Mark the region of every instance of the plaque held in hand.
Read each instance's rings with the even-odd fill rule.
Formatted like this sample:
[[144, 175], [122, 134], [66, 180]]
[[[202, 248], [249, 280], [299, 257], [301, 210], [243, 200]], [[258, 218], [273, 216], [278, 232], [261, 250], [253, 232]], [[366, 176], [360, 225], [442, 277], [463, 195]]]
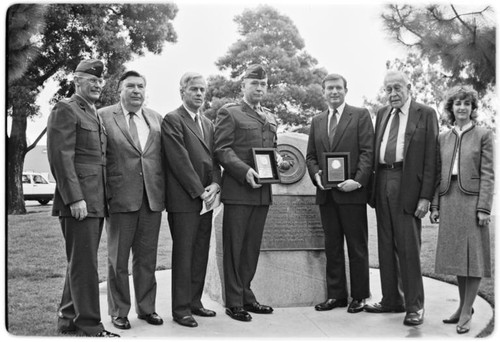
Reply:
[[277, 165], [276, 160], [276, 150], [273, 148], [252, 148], [252, 151], [254, 160], [255, 170], [259, 175], [257, 182], [258, 184], [273, 183], [280, 183], [280, 176]]
[[349, 178], [350, 163], [349, 156], [350, 152], [324, 152], [323, 154], [325, 169], [322, 174], [323, 176], [323, 184], [324, 188], [335, 188], [340, 183], [341, 183]]

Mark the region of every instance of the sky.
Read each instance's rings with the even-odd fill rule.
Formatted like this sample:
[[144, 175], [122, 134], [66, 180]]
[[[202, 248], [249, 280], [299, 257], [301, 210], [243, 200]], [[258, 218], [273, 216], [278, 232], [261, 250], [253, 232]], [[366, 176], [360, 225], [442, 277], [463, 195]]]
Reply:
[[[377, 94], [382, 82], [386, 61], [405, 56], [407, 52], [404, 48], [390, 41], [383, 30], [380, 18], [382, 6], [379, 2], [356, 1], [346, 2], [313, 0], [293, 1], [269, 0], [260, 2], [252, 1], [181, 0], [175, 2], [180, 10], [172, 23], [178, 35], [177, 44], [166, 43], [161, 56], [149, 54], [143, 57], [138, 57], [126, 64], [127, 69], [133, 69], [145, 75], [147, 82], [147, 106], [157, 111], [163, 115], [176, 108], [181, 104], [179, 93], [179, 80], [183, 73], [189, 71], [196, 71], [207, 77], [221, 73], [215, 65], [215, 61], [226, 54], [230, 46], [240, 38], [233, 18], [247, 8], [254, 8], [260, 4], [269, 4], [293, 21], [305, 42], [305, 50], [318, 60], [318, 66], [323, 67], [328, 71], [342, 74], [347, 80], [349, 89], [346, 100], [349, 104], [361, 106], [363, 97], [372, 98]], [[45, 127], [51, 106], [48, 102], [55, 89], [55, 84], [49, 84], [41, 94], [38, 103], [41, 107], [41, 116], [34, 121], [28, 123], [28, 140], [32, 142]], [[43, 138], [39, 144], [46, 144]]]
[[[215, 61], [227, 53], [230, 46], [240, 38], [233, 18], [247, 8], [255, 8], [261, 4], [271, 5], [293, 21], [305, 42], [305, 51], [318, 60], [318, 66], [323, 67], [328, 71], [342, 74], [348, 80], [348, 91], [346, 102], [352, 105], [362, 106], [364, 97], [371, 99], [375, 97], [381, 86], [385, 70], [386, 61], [405, 57], [409, 51], [403, 46], [392, 41], [384, 30], [380, 17], [385, 2], [377, 1], [297, 0], [236, 1], [220, 0], [178, 0], [173, 2], [177, 4], [179, 11], [172, 24], [178, 36], [178, 43], [165, 43], [162, 55], [154, 55], [150, 53], [143, 57], [138, 57], [126, 64], [127, 69], [133, 69], [145, 75], [147, 82], [146, 105], [164, 115], [181, 105], [179, 90], [179, 81], [182, 74], [188, 71], [196, 71], [207, 77], [221, 73], [215, 65]], [[49, 101], [56, 89], [55, 82], [49, 82], [39, 97], [40, 116], [28, 123], [27, 135], [29, 143], [33, 141], [45, 127], [51, 108]], [[11, 122], [7, 121], [5, 130], [9, 131]], [[420, 1], [406, 1], [417, 6]], [[45, 137], [38, 144], [46, 144]]]

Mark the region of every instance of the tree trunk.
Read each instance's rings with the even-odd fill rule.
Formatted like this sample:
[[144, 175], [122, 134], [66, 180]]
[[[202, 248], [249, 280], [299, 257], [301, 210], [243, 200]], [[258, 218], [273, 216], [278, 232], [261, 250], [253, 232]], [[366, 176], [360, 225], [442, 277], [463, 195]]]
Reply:
[[[10, 137], [6, 137], [7, 141], [7, 200], [8, 214], [26, 214], [26, 209], [23, 192], [22, 183], [22, 174], [24, 165], [24, 161], [27, 150], [26, 132], [27, 126], [27, 118], [22, 112], [12, 116], [12, 127]], [[14, 108], [15, 111], [20, 109]]]

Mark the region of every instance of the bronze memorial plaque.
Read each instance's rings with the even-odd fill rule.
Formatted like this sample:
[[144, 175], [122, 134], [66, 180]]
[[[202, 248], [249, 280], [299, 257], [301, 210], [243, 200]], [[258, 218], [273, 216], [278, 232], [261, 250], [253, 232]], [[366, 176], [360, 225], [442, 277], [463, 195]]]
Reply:
[[278, 144], [277, 149], [278, 153], [280, 154], [284, 161], [288, 162], [289, 167], [286, 169], [280, 169], [281, 183], [284, 184], [292, 184], [300, 181], [305, 174], [306, 170], [306, 164], [305, 159], [303, 155], [299, 149], [294, 146], [287, 144]]
[[270, 207], [263, 235], [261, 250], [324, 250], [324, 234], [321, 223], [319, 209], [318, 205], [315, 204], [315, 196], [287, 196], [273, 196], [273, 203]]

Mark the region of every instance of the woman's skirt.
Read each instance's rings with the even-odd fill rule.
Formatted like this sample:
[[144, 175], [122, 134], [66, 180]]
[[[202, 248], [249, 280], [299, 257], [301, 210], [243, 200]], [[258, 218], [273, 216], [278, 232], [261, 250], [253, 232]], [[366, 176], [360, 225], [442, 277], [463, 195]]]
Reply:
[[450, 189], [444, 196], [440, 197], [440, 211], [438, 240], [437, 243], [435, 269], [436, 273], [464, 276], [481, 277], [491, 277], [491, 259], [489, 226], [479, 226], [476, 212], [478, 196], [464, 194], [459, 188], [457, 180], [451, 180]]

